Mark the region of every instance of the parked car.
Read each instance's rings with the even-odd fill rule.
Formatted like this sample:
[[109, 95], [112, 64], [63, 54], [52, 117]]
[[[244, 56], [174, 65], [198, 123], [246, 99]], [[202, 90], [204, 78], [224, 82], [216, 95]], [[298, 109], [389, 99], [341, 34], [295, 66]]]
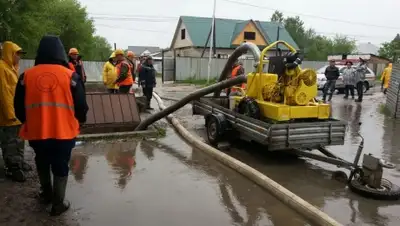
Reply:
[[[374, 72], [369, 68], [368, 69], [369, 73], [366, 74], [366, 78], [364, 82], [364, 92], [365, 92], [375, 85], [376, 76]], [[325, 66], [317, 70], [317, 81], [318, 89], [322, 91], [326, 83], [325, 70], [328, 65]], [[343, 93], [344, 91], [344, 85], [342, 76], [340, 76], [337, 81], [336, 84], [336, 89], [339, 93]], [[344, 65], [336, 65], [339, 69], [341, 75], [346, 66]]]

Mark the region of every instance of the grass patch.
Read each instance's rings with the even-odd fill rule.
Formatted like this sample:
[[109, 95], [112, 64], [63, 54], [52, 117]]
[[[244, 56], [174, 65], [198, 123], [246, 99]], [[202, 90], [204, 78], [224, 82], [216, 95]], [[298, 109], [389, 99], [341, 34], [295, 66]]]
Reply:
[[207, 79], [200, 79], [188, 78], [188, 79], [177, 81], [176, 82], [176, 83], [185, 84], [190, 84], [202, 86], [206, 86], [209, 85], [214, 84], [218, 81], [217, 80], [216, 78], [211, 78], [209, 82], [207, 82]]
[[391, 113], [389, 109], [387, 108], [386, 104], [382, 103], [379, 105], [378, 111], [380, 111], [378, 112], [386, 116], [391, 116]]

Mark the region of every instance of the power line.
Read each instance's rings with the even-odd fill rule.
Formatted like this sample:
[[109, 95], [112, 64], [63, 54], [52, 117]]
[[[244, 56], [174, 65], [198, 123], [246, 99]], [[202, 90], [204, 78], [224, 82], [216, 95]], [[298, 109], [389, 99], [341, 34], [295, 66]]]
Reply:
[[315, 31], [315, 33], [323, 35], [335, 35], [351, 37], [368, 38], [386, 39], [389, 39], [393, 37], [381, 36], [373, 36], [357, 34], [347, 34], [339, 33], [327, 32], [323, 32]]
[[128, 30], [137, 31], [151, 32], [158, 33], [166, 35], [170, 32], [168, 31], [152, 30], [144, 29], [128, 28], [124, 27], [120, 27], [112, 25], [98, 24], [95, 25], [97, 26], [106, 27], [116, 29]]
[[99, 16], [103, 17], [104, 16], [109, 17], [113, 17], [136, 18], [150, 18], [167, 19], [179, 19], [179, 17], [169, 16], [164, 16], [156, 15], [158, 16], [149, 15], [131, 14], [117, 14], [99, 13], [89, 13], [87, 14], [95, 16]]
[[370, 24], [359, 22], [350, 21], [338, 19], [331, 18], [313, 15], [300, 13], [296, 12], [285, 11], [274, 8], [263, 6], [256, 5], [248, 3], [232, 0], [222, 0], [220, 1], [231, 2], [229, 3], [244, 5], [253, 7], [258, 8], [265, 9], [273, 11], [279, 11], [292, 14], [298, 15], [306, 17], [315, 18], [323, 20], [325, 20], [337, 22], [352, 24], [354, 25], [354, 24], [371, 27], [385, 28], [388, 29], [400, 30], [400, 27], [394, 27], [379, 25]]
[[97, 20], [111, 20], [116, 21], [114, 20], [123, 21], [121, 20], [130, 21], [148, 22], [166, 23], [171, 23], [171, 22], [175, 23], [177, 21], [173, 20], [175, 21], [159, 19], [140, 18], [136, 18], [118, 17], [105, 17], [93, 16], [90, 18]]

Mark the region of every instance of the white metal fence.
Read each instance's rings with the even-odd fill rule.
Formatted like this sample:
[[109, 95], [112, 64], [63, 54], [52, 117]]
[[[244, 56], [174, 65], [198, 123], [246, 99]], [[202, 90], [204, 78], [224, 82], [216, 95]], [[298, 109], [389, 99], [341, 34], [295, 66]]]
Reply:
[[[105, 62], [85, 61], [83, 62], [85, 71], [87, 77], [87, 81], [92, 82], [98, 82], [102, 81], [102, 73]], [[29, 60], [25, 59], [20, 61], [19, 69], [19, 73], [22, 73], [27, 69], [33, 66], [34, 64], [34, 60]], [[161, 72], [161, 62], [157, 61], [153, 63], [156, 70], [156, 71]]]
[[396, 118], [400, 118], [400, 65], [393, 65], [392, 73], [391, 75], [389, 87], [387, 93], [386, 102], [386, 106], [390, 113], [392, 117]]
[[[208, 58], [198, 58], [180, 57], [176, 57], [175, 76], [175, 80], [179, 81], [190, 80], [206, 80], [208, 75]], [[222, 71], [228, 59], [213, 59], [211, 65], [211, 71], [210, 76], [212, 80], [218, 77]], [[302, 65], [303, 68], [309, 68], [318, 69], [328, 64], [326, 62], [310, 61], [304, 61]], [[246, 73], [253, 71], [254, 67], [254, 60], [242, 60], [244, 68]]]

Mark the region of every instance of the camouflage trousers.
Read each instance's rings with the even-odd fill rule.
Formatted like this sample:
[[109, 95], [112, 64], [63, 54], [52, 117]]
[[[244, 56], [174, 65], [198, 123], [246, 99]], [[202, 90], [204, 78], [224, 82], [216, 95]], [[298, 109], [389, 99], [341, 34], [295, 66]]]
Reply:
[[19, 131], [21, 126], [4, 126], [0, 127], [0, 147], [2, 151], [2, 154], [5, 165], [6, 168], [10, 170], [17, 169], [22, 169], [24, 160], [24, 148], [25, 144], [23, 140], [19, 136]]

